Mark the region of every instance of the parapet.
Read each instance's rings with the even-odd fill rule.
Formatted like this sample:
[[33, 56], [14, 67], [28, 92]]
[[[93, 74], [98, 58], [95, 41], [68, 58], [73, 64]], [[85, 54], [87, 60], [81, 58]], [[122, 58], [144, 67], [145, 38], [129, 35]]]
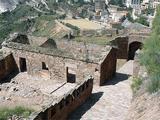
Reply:
[[[68, 115], [79, 106], [91, 95], [93, 86], [93, 78], [90, 76], [86, 78], [85, 81], [82, 82], [78, 84], [74, 87], [75, 88], [69, 91], [70, 92], [65, 93], [65, 95], [53, 100], [48, 106], [44, 106], [44, 108], [38, 112], [34, 112], [30, 117], [30, 120], [42, 120], [44, 117], [47, 120], [63, 120], [67, 119]], [[63, 115], [61, 114], [62, 112], [63, 114]]]

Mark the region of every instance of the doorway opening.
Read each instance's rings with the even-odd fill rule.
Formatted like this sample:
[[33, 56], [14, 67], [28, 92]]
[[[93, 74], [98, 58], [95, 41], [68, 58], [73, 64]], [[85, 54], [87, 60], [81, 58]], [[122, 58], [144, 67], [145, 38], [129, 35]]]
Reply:
[[20, 66], [20, 71], [23, 72], [27, 71], [26, 59], [24, 58], [20, 58], [19, 62]]
[[66, 70], [67, 78], [67, 82], [71, 83], [75, 83], [76, 81], [76, 76], [75, 72], [71, 70], [67, 67]]
[[42, 70], [49, 70], [48, 67], [45, 62], [42, 62]]

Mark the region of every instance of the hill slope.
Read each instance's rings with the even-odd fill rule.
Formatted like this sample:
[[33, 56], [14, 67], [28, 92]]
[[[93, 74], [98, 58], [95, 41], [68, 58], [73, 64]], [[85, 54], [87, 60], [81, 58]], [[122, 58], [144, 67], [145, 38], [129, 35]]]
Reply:
[[15, 8], [17, 4], [25, 2], [27, 0], [0, 0], [0, 13], [4, 12], [8, 10], [11, 10], [15, 9]]

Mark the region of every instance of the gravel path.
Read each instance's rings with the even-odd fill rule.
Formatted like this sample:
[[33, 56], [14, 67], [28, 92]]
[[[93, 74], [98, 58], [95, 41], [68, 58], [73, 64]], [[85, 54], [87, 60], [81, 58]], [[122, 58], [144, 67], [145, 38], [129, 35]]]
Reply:
[[91, 97], [79, 108], [69, 117], [69, 120], [124, 120], [128, 112], [129, 107], [131, 102], [132, 96], [132, 92], [130, 87], [131, 81], [131, 77], [127, 75], [134, 73], [133, 72], [133, 61], [129, 61], [117, 71], [117, 74], [115, 78], [109, 82], [104, 86], [100, 87], [98, 86], [94, 86], [93, 93]]

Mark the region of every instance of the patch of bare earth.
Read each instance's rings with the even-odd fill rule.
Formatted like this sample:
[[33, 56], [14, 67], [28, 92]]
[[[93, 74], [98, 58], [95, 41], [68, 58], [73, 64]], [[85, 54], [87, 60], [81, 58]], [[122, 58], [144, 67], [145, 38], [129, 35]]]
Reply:
[[129, 111], [129, 116], [128, 114], [127, 120], [160, 120], [160, 91], [159, 93], [153, 94], [152, 95], [147, 93], [144, 93], [135, 97], [133, 100], [131, 107]]

